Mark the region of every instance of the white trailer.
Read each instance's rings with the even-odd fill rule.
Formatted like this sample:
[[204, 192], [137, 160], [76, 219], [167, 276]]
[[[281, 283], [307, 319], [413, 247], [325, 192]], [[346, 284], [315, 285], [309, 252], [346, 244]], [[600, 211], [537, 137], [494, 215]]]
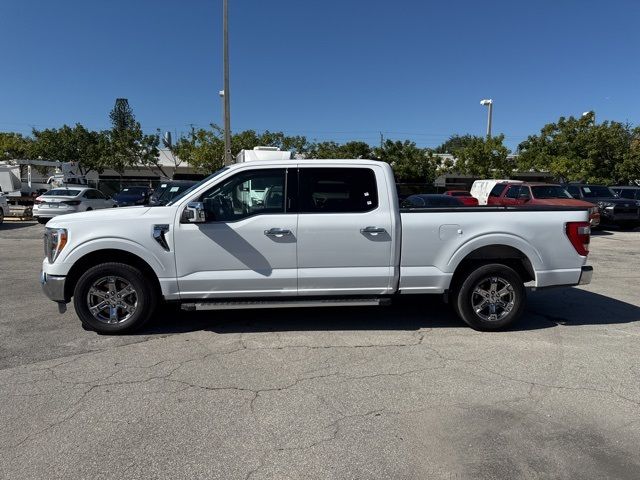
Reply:
[[478, 200], [479, 205], [487, 205], [488, 197], [491, 191], [497, 184], [505, 182], [516, 183], [522, 183], [522, 181], [517, 180], [495, 179], [485, 179], [483, 180], [476, 180], [472, 185], [470, 192], [472, 196]]
[[[9, 215], [24, 218], [30, 218], [35, 197], [43, 191], [68, 185], [87, 185], [87, 178], [81, 174], [77, 162], [64, 162], [45, 160], [15, 159], [0, 163], [0, 188], [9, 203]], [[49, 173], [43, 174], [33, 167], [46, 167], [53, 170], [53, 176]]]

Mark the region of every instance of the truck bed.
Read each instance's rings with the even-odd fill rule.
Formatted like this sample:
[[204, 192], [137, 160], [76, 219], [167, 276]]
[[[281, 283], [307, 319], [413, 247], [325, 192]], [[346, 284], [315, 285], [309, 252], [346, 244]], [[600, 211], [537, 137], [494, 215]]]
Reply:
[[426, 208], [400, 209], [402, 232], [400, 253], [399, 290], [403, 293], [440, 293], [447, 290], [457, 266], [470, 255], [482, 256], [483, 249], [491, 248], [494, 253], [504, 247], [501, 254], [506, 258], [525, 258], [531, 266], [534, 286], [539, 287], [574, 284], [578, 284], [582, 265], [586, 264], [586, 258], [579, 255], [571, 244], [565, 232], [566, 222], [588, 222], [588, 211], [579, 207], [513, 207], [489, 206], [485, 207]]

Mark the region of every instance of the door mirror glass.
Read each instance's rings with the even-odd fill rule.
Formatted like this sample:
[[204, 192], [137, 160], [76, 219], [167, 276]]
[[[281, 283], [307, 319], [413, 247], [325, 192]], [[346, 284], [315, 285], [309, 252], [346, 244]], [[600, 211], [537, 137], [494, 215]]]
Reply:
[[185, 209], [183, 215], [183, 220], [187, 223], [205, 223], [206, 219], [204, 204], [201, 202], [190, 202]]

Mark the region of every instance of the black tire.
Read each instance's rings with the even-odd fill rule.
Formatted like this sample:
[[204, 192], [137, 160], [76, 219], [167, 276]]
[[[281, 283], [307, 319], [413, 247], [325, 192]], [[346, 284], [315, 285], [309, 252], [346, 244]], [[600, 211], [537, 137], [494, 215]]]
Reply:
[[[456, 312], [468, 325], [477, 330], [486, 331], [503, 329], [515, 322], [523, 313], [526, 301], [526, 292], [522, 279], [518, 273], [511, 268], [503, 264], [492, 263], [482, 265], [471, 271], [468, 276], [461, 284], [456, 297]], [[484, 305], [481, 310], [476, 311], [477, 307]], [[499, 292], [505, 292], [502, 296]]]
[[37, 217], [37, 222], [41, 224], [45, 224], [50, 220], [49, 218]]
[[[100, 333], [111, 334], [118, 334], [133, 331], [142, 327], [151, 317], [156, 307], [158, 295], [151, 283], [138, 268], [122, 263], [110, 262], [96, 265], [85, 272], [80, 278], [74, 288], [74, 304], [75, 310], [84, 327]], [[97, 311], [95, 317], [89, 307], [95, 307], [94, 311], [103, 304], [102, 308]]]
[[0, 211], [0, 224], [2, 224], [4, 220], [4, 214], [1, 208]]

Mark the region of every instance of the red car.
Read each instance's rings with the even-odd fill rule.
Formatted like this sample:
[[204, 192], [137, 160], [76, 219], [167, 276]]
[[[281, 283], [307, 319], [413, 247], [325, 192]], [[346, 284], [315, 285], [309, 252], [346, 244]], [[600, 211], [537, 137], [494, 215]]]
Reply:
[[477, 199], [475, 197], [471, 196], [470, 192], [461, 190], [451, 190], [444, 193], [444, 195], [452, 196], [458, 198], [464, 205], [469, 206], [476, 206], [479, 204]]
[[581, 200], [573, 198], [566, 189], [559, 185], [554, 184], [536, 183], [514, 183], [504, 182], [496, 185], [488, 197], [487, 205], [513, 206], [526, 205], [572, 206], [575, 207], [585, 207], [589, 209], [591, 227], [599, 226], [600, 221], [600, 215], [598, 207], [591, 203]]

